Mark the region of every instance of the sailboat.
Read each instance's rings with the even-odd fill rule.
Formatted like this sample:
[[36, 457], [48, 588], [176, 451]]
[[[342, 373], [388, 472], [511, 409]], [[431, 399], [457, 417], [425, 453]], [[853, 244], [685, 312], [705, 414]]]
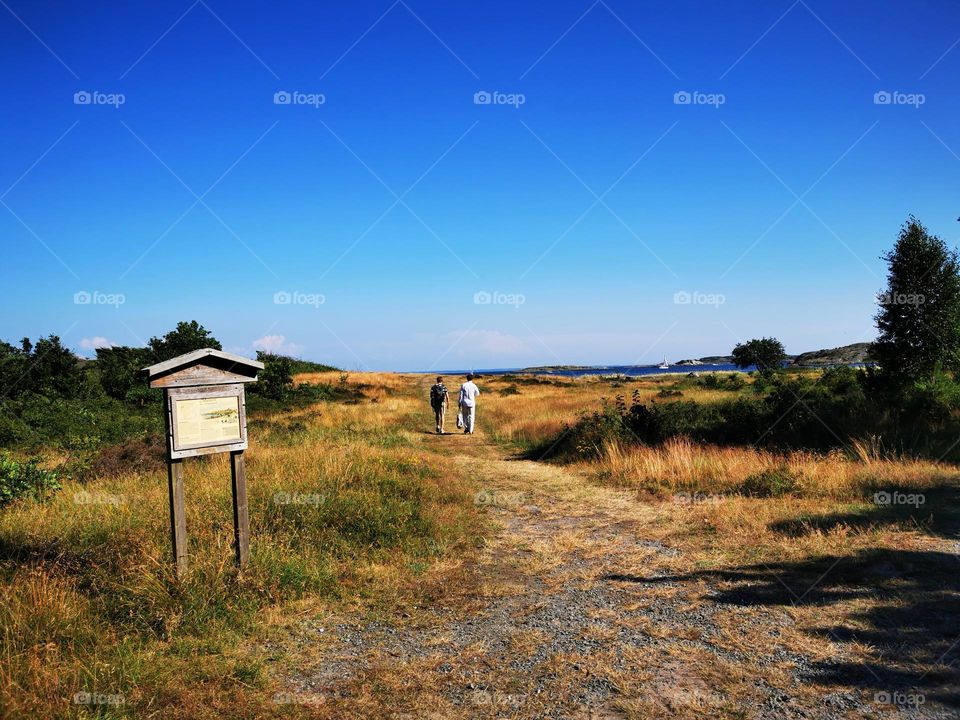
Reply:
[[670, 366], [667, 362], [666, 358], [664, 357], [661, 363], [658, 367], [660, 369], [665, 370], [670, 368]]

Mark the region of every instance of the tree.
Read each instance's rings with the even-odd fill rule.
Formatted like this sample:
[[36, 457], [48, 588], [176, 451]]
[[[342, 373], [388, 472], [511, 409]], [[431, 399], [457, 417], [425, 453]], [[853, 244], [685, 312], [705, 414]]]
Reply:
[[0, 343], [0, 392], [3, 396], [16, 397], [30, 392], [55, 397], [74, 397], [81, 393], [83, 385], [83, 372], [76, 355], [63, 346], [58, 336], [52, 335], [37, 341], [34, 346], [26, 337], [21, 342], [21, 347], [17, 348], [5, 342]]
[[732, 351], [733, 360], [737, 367], [744, 369], [755, 365], [762, 375], [768, 375], [777, 370], [781, 369], [786, 358], [784, 347], [780, 341], [774, 338], [765, 338], [749, 340], [745, 343], [738, 343]]
[[257, 351], [257, 360], [264, 363], [264, 369], [258, 373], [258, 381], [251, 386], [251, 391], [275, 400], [282, 400], [288, 397], [293, 388], [292, 368], [293, 364], [291, 358], [262, 351]]
[[143, 389], [147, 387], [146, 380], [140, 378], [138, 374], [140, 369], [152, 363], [151, 349], [120, 346], [105, 348], [97, 348], [96, 353], [96, 366], [99, 371], [99, 379], [105, 393], [109, 396], [119, 400], [143, 400]]
[[32, 349], [30, 364], [31, 384], [37, 392], [65, 397], [73, 397], [79, 394], [82, 386], [83, 372], [76, 355], [62, 344], [59, 336], [51, 335], [49, 337], [38, 339]]
[[888, 264], [887, 290], [878, 297], [880, 308], [875, 318], [879, 335], [872, 349], [872, 357], [880, 364], [881, 373], [897, 385], [902, 386], [928, 381], [940, 372], [960, 370], [960, 269], [956, 252], [948, 247], [939, 237], [932, 235], [915, 217], [910, 216], [903, 226], [892, 250], [882, 257]]
[[10, 396], [15, 397], [23, 388], [22, 382], [27, 370], [27, 363], [29, 359], [29, 352], [5, 342], [0, 341], [0, 396]]
[[169, 332], [161, 338], [157, 337], [151, 338], [148, 344], [153, 354], [152, 362], [161, 362], [191, 351], [206, 348], [222, 350], [221, 344], [201, 325], [196, 320], [188, 322], [179, 322], [174, 330]]

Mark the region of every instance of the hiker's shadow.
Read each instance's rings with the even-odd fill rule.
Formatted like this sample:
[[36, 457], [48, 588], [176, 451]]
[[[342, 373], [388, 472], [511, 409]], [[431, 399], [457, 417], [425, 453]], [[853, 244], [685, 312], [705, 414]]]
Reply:
[[[824, 622], [810, 632], [841, 647], [852, 642], [869, 649], [864, 660], [841, 655], [814, 663], [805, 672], [811, 681], [848, 688], [873, 697], [880, 694], [924, 697], [954, 708], [960, 708], [960, 640], [960, 542], [956, 552], [872, 548], [845, 555], [822, 556], [801, 561], [746, 565], [723, 571], [702, 571], [681, 575], [647, 577], [632, 575], [608, 575], [606, 580], [644, 584], [709, 580], [716, 591], [709, 599], [714, 603], [744, 606], [787, 606], [830, 608], [844, 603], [843, 619]], [[792, 536], [844, 526], [857, 528], [880, 527], [897, 523], [915, 523], [934, 536], [956, 538], [958, 489], [948, 488], [925, 489], [927, 510], [912, 509], [921, 516], [893, 507], [880, 507], [874, 512], [836, 513], [799, 522], [773, 524], [770, 528]]]

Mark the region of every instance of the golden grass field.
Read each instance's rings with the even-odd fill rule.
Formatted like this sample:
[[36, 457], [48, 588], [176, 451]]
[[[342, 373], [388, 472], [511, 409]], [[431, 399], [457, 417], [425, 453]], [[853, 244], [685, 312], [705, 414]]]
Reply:
[[[617, 393], [653, 398], [671, 378], [555, 380], [538, 384], [484, 377], [476, 436], [434, 436], [426, 396], [432, 377], [352, 372], [344, 381], [363, 394], [357, 402], [329, 402], [250, 417], [249, 471], [252, 561], [239, 577], [232, 566], [229, 467], [223, 456], [186, 463], [190, 574], [178, 583], [169, 570], [166, 481], [163, 469], [138, 469], [67, 486], [47, 503], [21, 502], [1, 512], [0, 707], [2, 717], [605, 717], [792, 718], [786, 707], [802, 707], [807, 717], [875, 717], [903, 709], [947, 717], [958, 709], [956, 648], [959, 471], [948, 464], [891, 458], [861, 444], [854, 455], [777, 454], [762, 449], [705, 447], [679, 438], [660, 447], [607, 445], [596, 460], [563, 466], [519, 458], [522, 452], [557, 435], [567, 423]], [[746, 477], [786, 465], [801, 481], [784, 497], [748, 497], [737, 492]], [[877, 506], [874, 493], [924, 495], [923, 504]], [[708, 403], [730, 395], [728, 390], [685, 389], [684, 398]], [[924, 701], [911, 709], [875, 696], [910, 690]], [[298, 376], [298, 382], [340, 382], [337, 372]]]

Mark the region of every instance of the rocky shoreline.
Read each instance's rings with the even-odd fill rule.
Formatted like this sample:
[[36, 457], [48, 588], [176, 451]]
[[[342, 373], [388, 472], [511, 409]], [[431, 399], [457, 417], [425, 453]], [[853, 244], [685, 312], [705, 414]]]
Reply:
[[[835, 348], [807, 352], [796, 355], [787, 355], [788, 367], [827, 367], [841, 365], [852, 365], [870, 363], [871, 359], [869, 354], [871, 343], [861, 342]], [[721, 356], [708, 356], [696, 359], [685, 359], [669, 364], [673, 366], [695, 367], [734, 364], [733, 358], [730, 354]], [[517, 372], [532, 373], [546, 373], [567, 371], [601, 370], [608, 366], [558, 365], [542, 366], [524, 368]]]

